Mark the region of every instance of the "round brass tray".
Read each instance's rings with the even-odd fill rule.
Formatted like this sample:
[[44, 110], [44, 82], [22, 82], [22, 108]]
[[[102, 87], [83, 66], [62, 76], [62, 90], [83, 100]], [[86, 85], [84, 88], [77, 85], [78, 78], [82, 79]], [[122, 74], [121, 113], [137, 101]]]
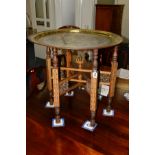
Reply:
[[29, 36], [29, 40], [37, 44], [50, 47], [61, 49], [65, 49], [82, 50], [97, 49], [111, 47], [119, 44], [123, 41], [122, 37], [116, 34], [110, 32], [93, 30], [79, 29], [58, 29], [56, 30], [52, 30], [40, 32]]

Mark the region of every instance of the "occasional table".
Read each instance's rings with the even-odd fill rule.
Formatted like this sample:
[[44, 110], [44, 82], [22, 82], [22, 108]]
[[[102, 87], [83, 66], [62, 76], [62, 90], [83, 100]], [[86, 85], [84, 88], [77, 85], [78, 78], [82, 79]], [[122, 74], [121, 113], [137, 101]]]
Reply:
[[[90, 121], [88, 121], [89, 126], [92, 131], [96, 126], [95, 118], [97, 106], [97, 97], [99, 84], [104, 84], [109, 86], [109, 91], [108, 95], [109, 99], [108, 105], [106, 111], [110, 113], [111, 107], [111, 103], [115, 88], [117, 67], [118, 66], [117, 59], [117, 46], [123, 41], [122, 37], [116, 34], [110, 32], [93, 30], [81, 29], [58, 29], [56, 30], [52, 30], [40, 32], [29, 36], [29, 40], [36, 44], [43, 45], [41, 46], [46, 46], [46, 58], [47, 80], [48, 89], [50, 96], [50, 104], [54, 106], [55, 110], [55, 118], [53, 121], [54, 126], [63, 126], [64, 122], [64, 119], [60, 118], [60, 96], [82, 85], [86, 85], [87, 91], [90, 95], [90, 108], [91, 116]], [[80, 66], [80, 59], [78, 62], [80, 67], [76, 67], [71, 66], [71, 56], [73, 50], [86, 52], [87, 51], [92, 51], [93, 55], [92, 67], [88, 69], [84, 68]], [[114, 47], [113, 57], [111, 63], [111, 71], [100, 71], [98, 64], [98, 49], [105, 48], [109, 47]], [[58, 53], [61, 49], [66, 55], [66, 67], [60, 67], [59, 64]], [[109, 76], [109, 81], [104, 81], [100, 80], [102, 75]], [[66, 77], [61, 79], [60, 75], [60, 71], [66, 71]], [[88, 80], [83, 78], [85, 73], [90, 75], [89, 83]], [[71, 81], [76, 84], [74, 84], [70, 87], [67, 85], [69, 81]], [[52, 54], [52, 59], [51, 57]]]

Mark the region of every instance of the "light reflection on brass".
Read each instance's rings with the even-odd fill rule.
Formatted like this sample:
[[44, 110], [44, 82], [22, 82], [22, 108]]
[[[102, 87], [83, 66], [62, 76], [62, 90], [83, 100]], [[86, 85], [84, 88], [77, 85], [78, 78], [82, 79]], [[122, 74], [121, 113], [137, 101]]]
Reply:
[[62, 48], [64, 49], [68, 49], [79, 50], [85, 50], [99, 48], [97, 49], [101, 48], [105, 48], [114, 46], [119, 44], [123, 41], [122, 37], [116, 34], [110, 32], [104, 31], [93, 30], [83, 29], [74, 29], [70, 28], [72, 29], [58, 29], [45, 31], [39, 32], [30, 36], [29, 35], [29, 40], [35, 43], [40, 45], [53, 47], [61, 49], [61, 47], [56, 47], [56, 46], [49, 43], [39, 41], [41, 40], [39, 39], [41, 39], [47, 36], [47, 37], [51, 36], [52, 38], [52, 35], [57, 34], [70, 33], [68, 34], [75, 33], [86, 34], [91, 35], [89, 34], [95, 35], [93, 36], [89, 36], [92, 37], [93, 40], [95, 36], [96, 34], [96, 38], [98, 36], [102, 37], [106, 39], [106, 38], [110, 40], [111, 41], [107, 44], [100, 45], [96, 47], [91, 44], [91, 47], [87, 48], [89, 47], [84, 47], [80, 46], [82, 47], [77, 46], [79, 47], [72, 46], [74, 47], [70, 46], [72, 47], [68, 46]]

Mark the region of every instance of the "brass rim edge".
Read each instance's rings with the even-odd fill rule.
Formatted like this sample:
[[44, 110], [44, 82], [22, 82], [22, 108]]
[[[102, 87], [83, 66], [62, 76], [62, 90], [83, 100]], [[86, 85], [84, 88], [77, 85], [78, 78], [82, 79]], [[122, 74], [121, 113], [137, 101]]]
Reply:
[[79, 33], [81, 32], [90, 34], [94, 34], [102, 36], [108, 36], [112, 41], [112, 43], [111, 44], [106, 46], [107, 45], [102, 46], [102, 45], [97, 47], [89, 48], [73, 48], [76, 50], [87, 50], [98, 49], [112, 47], [118, 45], [122, 42], [123, 42], [123, 38], [121, 36], [111, 32], [105, 31], [96, 30], [80, 29], [75, 29], [71, 28], [67, 29], [66, 28], [64, 29], [60, 29], [48, 30], [36, 33], [29, 36], [28, 37], [29, 40], [34, 43], [39, 45], [46, 46], [59, 49], [73, 49], [69, 47], [67, 48], [63, 48], [50, 45], [45, 43], [43, 44], [44, 43], [39, 43], [37, 40], [43, 37], [47, 36], [51, 34], [61, 33], [62, 32], [66, 32]]

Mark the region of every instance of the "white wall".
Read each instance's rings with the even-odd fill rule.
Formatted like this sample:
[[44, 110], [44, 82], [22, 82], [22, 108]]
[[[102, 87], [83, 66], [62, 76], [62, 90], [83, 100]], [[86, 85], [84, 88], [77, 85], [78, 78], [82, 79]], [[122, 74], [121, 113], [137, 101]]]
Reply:
[[129, 0], [115, 0], [115, 4], [124, 4], [125, 5], [124, 8], [123, 12], [122, 25], [122, 34], [125, 38], [129, 39]]

